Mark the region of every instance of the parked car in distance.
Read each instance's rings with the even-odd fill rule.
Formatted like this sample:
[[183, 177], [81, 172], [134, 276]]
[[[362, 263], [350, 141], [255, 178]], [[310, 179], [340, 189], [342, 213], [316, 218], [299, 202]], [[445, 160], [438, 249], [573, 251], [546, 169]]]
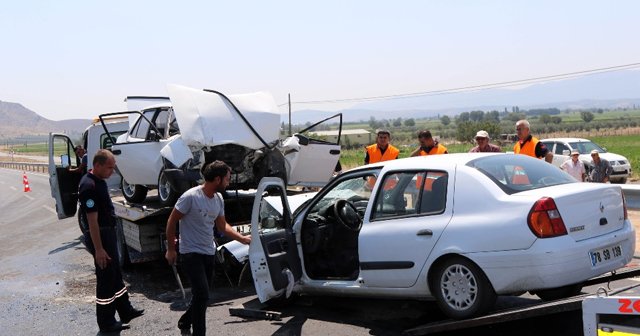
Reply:
[[[395, 160], [356, 168], [337, 176], [323, 189], [294, 212], [290, 213], [283, 182], [276, 178], [264, 178], [260, 183], [253, 207], [251, 227], [250, 264], [258, 297], [262, 302], [287, 297], [293, 292], [300, 293], [435, 300], [442, 311], [452, 318], [466, 318], [483, 314], [493, 307], [497, 295], [517, 295], [529, 291], [546, 300], [564, 297], [579, 293], [585, 280], [621, 268], [631, 261], [635, 250], [635, 230], [629, 219], [621, 188], [610, 184], [577, 183], [571, 176], [544, 162], [524, 155], [464, 153]], [[280, 195], [280, 207], [264, 199]]]
[[157, 188], [159, 201], [164, 205], [171, 206], [182, 193], [202, 180], [200, 170], [203, 165], [216, 160], [224, 161], [232, 168], [232, 174], [229, 189], [255, 189], [263, 176], [280, 176], [290, 185], [314, 187], [323, 186], [332, 176], [340, 155], [340, 139], [335, 143], [310, 138], [302, 132], [280, 140], [280, 116], [273, 98], [264, 92], [228, 96], [212, 90], [201, 90], [175, 85], [168, 85], [169, 98], [154, 100], [158, 104], [144, 108], [140, 111], [132, 111], [102, 115], [103, 117], [126, 114], [130, 115], [130, 130], [118, 137], [112, 149], [116, 159], [118, 169], [122, 176], [122, 192], [127, 201], [135, 203], [142, 202], [146, 197], [148, 190]]
[[621, 155], [609, 152], [604, 148], [593, 142], [587, 139], [577, 138], [551, 138], [541, 140], [554, 155], [553, 164], [559, 167], [564, 162], [570, 158], [570, 151], [576, 149], [580, 154], [579, 158], [585, 166], [587, 173], [592, 169], [590, 152], [595, 149], [600, 153], [599, 156], [609, 161], [613, 169], [610, 179], [611, 183], [619, 183], [624, 184], [631, 175], [632, 171], [630, 161], [625, 157]]

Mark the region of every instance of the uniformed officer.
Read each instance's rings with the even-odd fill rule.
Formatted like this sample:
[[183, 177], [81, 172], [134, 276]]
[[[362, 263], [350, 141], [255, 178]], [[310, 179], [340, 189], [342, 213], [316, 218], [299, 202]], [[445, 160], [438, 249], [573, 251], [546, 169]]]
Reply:
[[516, 129], [519, 140], [514, 146], [514, 153], [527, 155], [536, 158], [545, 159], [547, 163], [552, 163], [553, 155], [544, 144], [530, 134], [530, 123], [526, 120], [519, 120], [516, 124]]
[[376, 143], [366, 147], [366, 151], [365, 155], [364, 164], [368, 164], [373, 163], [384, 161], [397, 159], [400, 151], [397, 148], [390, 144], [391, 136], [389, 131], [385, 130], [380, 130], [377, 132]]
[[428, 130], [421, 130], [418, 134], [419, 147], [411, 153], [411, 157], [418, 156], [422, 156], [444, 154], [448, 154], [447, 148], [439, 143], [439, 142], [434, 140], [430, 131]]
[[[85, 234], [85, 240], [88, 249], [94, 258], [97, 281], [96, 288], [96, 308], [97, 322], [101, 332], [114, 332], [129, 328], [127, 324], [133, 319], [142, 315], [145, 311], [133, 308], [130, 303], [128, 293], [123, 281], [119, 262], [117, 256], [117, 243], [114, 210], [105, 180], [111, 176], [115, 167], [115, 158], [109, 150], [100, 149], [93, 158], [93, 170], [83, 176], [79, 185], [80, 208], [88, 223], [89, 229]], [[116, 322], [115, 316], [116, 310], [121, 320]]]

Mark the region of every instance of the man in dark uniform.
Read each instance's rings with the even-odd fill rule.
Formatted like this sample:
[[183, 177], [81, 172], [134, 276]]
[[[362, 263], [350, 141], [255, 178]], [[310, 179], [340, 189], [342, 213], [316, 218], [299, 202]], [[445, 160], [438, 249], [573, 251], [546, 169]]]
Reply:
[[[105, 180], [111, 176], [115, 167], [115, 159], [111, 151], [100, 149], [93, 158], [93, 170], [82, 177], [79, 187], [80, 208], [88, 222], [89, 230], [84, 234], [88, 249], [94, 258], [97, 281], [96, 290], [96, 312], [98, 325], [101, 332], [112, 332], [127, 329], [129, 321], [144, 314], [144, 310], [134, 309], [130, 303], [128, 293], [123, 281], [117, 254], [117, 243], [114, 210]], [[116, 322], [115, 316], [116, 310], [121, 320]]]

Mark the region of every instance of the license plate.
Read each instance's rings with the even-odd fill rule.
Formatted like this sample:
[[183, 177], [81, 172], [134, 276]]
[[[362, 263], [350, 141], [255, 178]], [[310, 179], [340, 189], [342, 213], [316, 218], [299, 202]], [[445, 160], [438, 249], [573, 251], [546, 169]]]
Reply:
[[592, 266], [595, 266], [607, 261], [618, 258], [622, 256], [622, 249], [620, 245], [612, 246], [596, 250], [589, 252], [590, 257]]

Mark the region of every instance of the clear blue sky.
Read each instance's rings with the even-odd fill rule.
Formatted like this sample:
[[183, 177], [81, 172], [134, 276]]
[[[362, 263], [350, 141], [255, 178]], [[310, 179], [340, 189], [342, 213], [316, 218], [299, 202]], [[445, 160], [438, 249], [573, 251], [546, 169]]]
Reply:
[[[279, 104], [287, 102], [287, 92], [295, 102], [399, 94], [506, 81], [640, 62], [640, 46], [637, 42], [640, 1], [350, 1], [227, 1], [32, 1], [4, 1], [0, 13], [0, 100], [20, 103], [49, 119], [91, 118], [100, 113], [124, 110], [123, 98], [128, 95], [166, 95], [166, 83], [213, 89], [230, 94], [265, 90], [271, 92]], [[310, 108], [337, 109], [345, 106], [326, 104], [321, 106], [295, 105], [294, 110]]]

